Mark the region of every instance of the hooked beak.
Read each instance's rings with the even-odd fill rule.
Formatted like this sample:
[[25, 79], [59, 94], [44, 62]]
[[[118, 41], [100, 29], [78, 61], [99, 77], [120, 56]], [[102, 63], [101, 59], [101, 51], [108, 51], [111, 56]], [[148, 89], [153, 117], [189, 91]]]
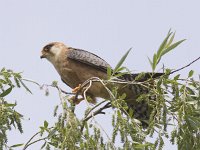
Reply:
[[46, 57], [44, 53], [42, 53], [40, 57], [41, 59], [46, 58]]
[[46, 57], [42, 55], [40, 57], [41, 59]]

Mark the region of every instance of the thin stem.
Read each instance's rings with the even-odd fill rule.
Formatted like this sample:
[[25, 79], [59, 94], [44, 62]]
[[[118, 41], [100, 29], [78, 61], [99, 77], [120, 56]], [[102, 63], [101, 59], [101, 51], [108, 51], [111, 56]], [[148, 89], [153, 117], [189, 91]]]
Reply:
[[48, 137], [47, 135], [47, 137], [36, 140], [26, 145], [24, 145], [26, 146], [22, 149], [25, 150], [31, 145], [40, 141], [46, 140]]
[[35, 133], [29, 140], [28, 140], [23, 149], [24, 150], [28, 147], [29, 143], [33, 140], [33, 138], [37, 136], [40, 132]]
[[194, 60], [185, 66], [182, 67], [176, 70], [172, 71], [169, 75], [184, 69], [188, 67], [194, 63], [195, 62], [199, 60], [200, 58], [199, 56], [198, 58]]

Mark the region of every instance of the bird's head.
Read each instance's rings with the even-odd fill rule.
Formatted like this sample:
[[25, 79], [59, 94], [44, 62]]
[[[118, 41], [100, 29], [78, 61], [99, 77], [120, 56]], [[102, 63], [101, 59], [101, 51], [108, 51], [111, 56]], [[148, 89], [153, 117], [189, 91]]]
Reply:
[[61, 52], [65, 47], [66, 46], [62, 43], [58, 42], [53, 42], [51, 43], [50, 43], [43, 47], [43, 49], [42, 49], [40, 58], [43, 59], [41, 58], [45, 58], [51, 62], [56, 60], [59, 55]]

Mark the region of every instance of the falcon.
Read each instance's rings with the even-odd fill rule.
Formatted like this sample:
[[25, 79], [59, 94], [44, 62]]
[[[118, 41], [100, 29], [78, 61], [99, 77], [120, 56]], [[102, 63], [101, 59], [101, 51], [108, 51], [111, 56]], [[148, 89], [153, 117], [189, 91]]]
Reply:
[[[90, 79], [94, 77], [97, 77], [103, 81], [108, 79], [107, 71], [108, 67], [111, 68], [111, 66], [104, 60], [98, 56], [90, 52], [80, 49], [69, 47], [62, 43], [58, 42], [53, 42], [43, 47], [41, 54], [41, 58], [45, 58], [52, 63], [55, 68], [60, 76], [62, 81], [70, 87], [75, 92], [80, 89], [81, 84]], [[132, 109], [134, 113], [134, 117], [141, 121], [148, 120], [150, 115], [149, 112], [149, 108], [146, 101], [141, 102], [137, 102], [136, 99], [141, 95], [149, 92], [148, 88], [139, 84], [127, 84], [129, 83], [138, 82], [136, 83], [146, 82], [146, 81], [152, 85], [154, 79], [160, 77], [164, 73], [144, 73], [142, 77], [138, 78], [139, 74], [132, 74], [128, 73], [118, 77], [117, 76], [116, 82], [106, 84], [106, 87], [111, 90], [114, 88], [116, 88], [120, 96], [124, 93], [126, 94], [125, 100], [128, 106], [128, 107]], [[96, 98], [110, 99], [110, 95], [104, 85], [100, 82], [93, 82], [85, 94], [90, 97], [92, 103], [96, 103]], [[83, 99], [80, 99], [79, 103]], [[117, 81], [120, 81], [119, 84]]]

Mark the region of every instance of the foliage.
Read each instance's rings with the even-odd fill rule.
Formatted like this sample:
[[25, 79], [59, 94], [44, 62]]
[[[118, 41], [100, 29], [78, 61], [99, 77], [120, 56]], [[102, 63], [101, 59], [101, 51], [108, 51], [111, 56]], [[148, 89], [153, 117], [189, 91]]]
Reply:
[[148, 58], [151, 65], [153, 71], [155, 71], [157, 65], [160, 61], [162, 57], [163, 56], [174, 49], [175, 48], [183, 42], [186, 40], [184, 39], [174, 43], [173, 42], [175, 36], [175, 32], [173, 33], [170, 29], [167, 35], [162, 43], [159, 48], [157, 52], [157, 53], [154, 54], [153, 59], [152, 61], [150, 58]]
[[[165, 144], [164, 139], [165, 138], [169, 139], [172, 144], [176, 144], [179, 150], [186, 149], [199, 149], [200, 142], [199, 137], [200, 121], [199, 117], [200, 113], [200, 81], [193, 78], [194, 72], [192, 69], [186, 78], [181, 78], [180, 74], [175, 75], [178, 71], [187, 67], [199, 59], [199, 58], [188, 65], [176, 70], [172, 70], [167, 68], [163, 68], [163, 74], [160, 78], [153, 79], [153, 75], [149, 80], [142, 81], [138, 80], [144, 77], [144, 72], [138, 75], [133, 82], [125, 82], [122, 77], [130, 72], [127, 68], [122, 66], [131, 49], [130, 48], [122, 58], [114, 69], [107, 68], [108, 80], [102, 80], [95, 77], [90, 79], [83, 83], [84, 87], [84, 97], [88, 106], [85, 111], [85, 116], [81, 119], [77, 118], [75, 113], [76, 107], [71, 101], [71, 95], [76, 98], [76, 93], [68, 93], [59, 88], [56, 81], [49, 85], [41, 85], [33, 81], [35, 83], [41, 87], [46, 89], [50, 87], [55, 87], [58, 91], [61, 104], [56, 106], [54, 111], [54, 115], [57, 119], [54, 125], [49, 125], [48, 121], [45, 120], [39, 131], [30, 138], [24, 146], [23, 150], [28, 149], [28, 147], [40, 141], [43, 141], [43, 145], [41, 145], [41, 149], [53, 149], [55, 148], [63, 150], [68, 149], [73, 150], [91, 149], [102, 150], [106, 149], [121, 150], [121, 149], [152, 150], [156, 149], [161, 150]], [[136, 119], [134, 110], [130, 109], [126, 102], [126, 94], [119, 94], [117, 88], [110, 88], [106, 85], [112, 84], [117, 82], [119, 84], [130, 84], [148, 89], [148, 92], [140, 95], [137, 99], [137, 103], [147, 104], [149, 108], [149, 119], [147, 122], [148, 126], [143, 126], [140, 119]], [[185, 40], [174, 42], [175, 33], [169, 31], [166, 37], [160, 46], [158, 50], [154, 55], [152, 60], [148, 59], [154, 73], [156, 68], [162, 57], [175, 48]], [[110, 100], [104, 100], [94, 105], [90, 105], [87, 101], [90, 98], [85, 94], [93, 82], [100, 82], [105, 88], [110, 95]], [[112, 125], [112, 133], [109, 135], [98, 120], [98, 115], [102, 115], [106, 114], [106, 109], [111, 109], [112, 115], [110, 122]], [[12, 82], [6, 82], [6, 87], [2, 88], [1, 99], [3, 99], [13, 88]], [[16, 83], [17, 87], [22, 80], [20, 74]], [[149, 141], [149, 137], [154, 137], [155, 141]], [[5, 137], [4, 143], [5, 145], [7, 139]], [[15, 77], [15, 75], [10, 76]]]
[[[12, 127], [17, 128], [21, 134], [23, 131], [21, 121], [23, 116], [18, 112], [15, 109], [16, 103], [9, 103], [6, 99], [5, 101], [6, 96], [10, 94], [12, 90], [16, 87], [20, 88], [22, 86], [27, 90], [30, 92], [30, 91], [26, 86], [21, 79], [21, 73], [15, 73], [11, 70], [6, 70], [4, 67], [0, 72], [0, 119], [0, 149], [3, 149], [4, 147], [8, 147], [7, 144], [8, 139], [7, 138], [7, 131], [12, 129]], [[22, 144], [18, 144], [10, 147], [10, 148], [19, 146]]]

